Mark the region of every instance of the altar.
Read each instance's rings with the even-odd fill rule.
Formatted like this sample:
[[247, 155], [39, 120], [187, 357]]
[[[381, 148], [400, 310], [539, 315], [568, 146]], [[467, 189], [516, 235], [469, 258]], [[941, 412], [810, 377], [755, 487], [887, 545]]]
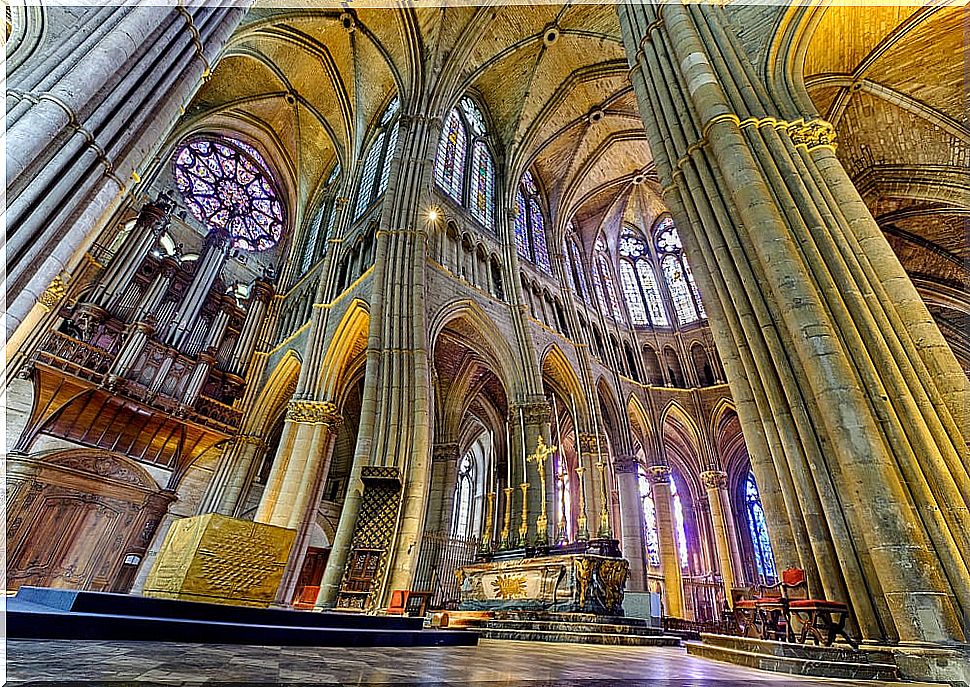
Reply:
[[495, 560], [467, 565], [456, 570], [460, 586], [460, 611], [538, 611], [554, 613], [586, 613], [615, 616], [622, 615], [624, 588], [629, 571], [629, 563], [625, 559], [586, 553], [554, 554], [508, 560]]

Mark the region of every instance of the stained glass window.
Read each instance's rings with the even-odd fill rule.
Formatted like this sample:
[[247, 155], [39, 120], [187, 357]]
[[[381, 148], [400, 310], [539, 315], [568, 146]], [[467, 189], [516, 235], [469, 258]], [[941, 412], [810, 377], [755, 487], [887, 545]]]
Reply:
[[446, 123], [444, 133], [440, 140], [436, 158], [435, 178], [439, 186], [453, 199], [461, 204], [465, 165], [466, 145], [466, 132], [457, 109], [452, 111]]
[[474, 144], [472, 164], [472, 213], [482, 224], [489, 228], [493, 228], [495, 169], [491, 155], [484, 141], [478, 141]]
[[[332, 170], [325, 183], [325, 192], [328, 196], [321, 205], [314, 220], [309, 234], [304, 244], [301, 268], [301, 273], [306, 271], [313, 262], [314, 257], [319, 253], [318, 247], [321, 241], [331, 235], [335, 220], [336, 211], [334, 205], [333, 194], [329, 193], [334, 183], [339, 177], [341, 169], [338, 162]], [[322, 225], [326, 220], [326, 231]]]
[[670, 488], [672, 500], [675, 532], [681, 568], [688, 569], [688, 550], [683, 505], [677, 490], [677, 481], [671, 473]]
[[377, 192], [378, 197], [385, 193], [387, 185], [393, 156], [396, 148], [399, 130], [399, 126], [392, 125], [389, 135], [389, 139], [387, 149], [384, 156], [379, 185]]
[[452, 537], [468, 537], [474, 491], [473, 462], [471, 452], [465, 454], [459, 464], [454, 497], [454, 512], [452, 524]]
[[659, 535], [657, 526], [655, 506], [652, 496], [650, 483], [642, 466], [638, 468], [639, 488], [643, 517], [644, 536], [649, 566], [659, 567], [661, 562], [660, 557]]
[[686, 324], [696, 321], [698, 317], [694, 303], [680, 261], [675, 255], [668, 255], [663, 258], [661, 265], [671, 296], [678, 319], [681, 324]]
[[753, 546], [758, 573], [764, 581], [773, 583], [777, 578], [773, 554], [762, 504], [753, 472], [749, 471], [747, 478], [744, 484], [744, 500], [746, 508], [750, 535]]
[[530, 257], [525, 198], [520, 190], [516, 196], [514, 228], [517, 252], [524, 257]]
[[273, 246], [279, 241], [284, 225], [284, 211], [278, 186], [263, 158], [252, 146], [228, 137], [198, 136], [179, 146], [173, 160], [173, 175], [178, 189], [192, 215], [208, 229], [226, 231], [232, 239], [235, 247], [250, 251], [263, 251]]
[[540, 207], [537, 199], [533, 197], [529, 199], [530, 219], [530, 225], [535, 251], [535, 262], [547, 273], [551, 273], [551, 268], [547, 249], [544, 222]]
[[384, 141], [385, 133], [381, 132], [377, 137], [373, 143], [364, 162], [362, 178], [358, 193], [355, 215], [355, 219], [359, 218], [371, 204], [374, 181], [380, 159]]
[[707, 317], [701, 298], [686, 258], [683, 254], [683, 246], [676, 227], [670, 217], [666, 217], [658, 223], [656, 231], [658, 251], [663, 255], [661, 266], [671, 294], [679, 322], [685, 324]]
[[[623, 321], [622, 313], [617, 298], [615, 285], [606, 252], [606, 244], [601, 236], [595, 243], [596, 259], [596, 268], [593, 275], [598, 277], [601, 283], [601, 292], [599, 296], [606, 315], [611, 316], [618, 321]], [[601, 273], [596, 276], [596, 272]]]
[[486, 140], [488, 134], [484, 116], [476, 103], [466, 95], [451, 112], [446, 120], [436, 153], [434, 171], [435, 182], [451, 199], [469, 209], [473, 217], [488, 229], [494, 229], [494, 209], [495, 165]]
[[696, 302], [698, 312], [701, 318], [707, 318], [706, 312], [703, 305], [698, 288], [692, 274], [687, 258], [682, 256], [684, 271], [686, 278]]
[[476, 136], [484, 136], [487, 132], [484, 118], [480, 110], [473, 100], [466, 95], [459, 103], [472, 130]]
[[[589, 302], [589, 293], [585, 275], [585, 271], [578, 246], [575, 238], [570, 237], [568, 244], [573, 270], [573, 276], [579, 288], [578, 294], [585, 302]], [[571, 235], [573, 231], [571, 223], [568, 228]]]
[[669, 326], [669, 321], [653, 268], [646, 259], [640, 259], [636, 264], [638, 274], [645, 296], [651, 320], [655, 326]]
[[620, 261], [620, 274], [622, 286], [631, 317], [635, 325], [646, 325], [648, 322], [646, 311], [634, 269], [628, 260], [624, 259]]
[[360, 218], [376, 199], [385, 192], [389, 177], [390, 167], [397, 141], [399, 128], [396, 116], [401, 108], [399, 98], [395, 96], [379, 119], [378, 126], [380, 130], [375, 137], [364, 161], [362, 175], [355, 206], [354, 219]]

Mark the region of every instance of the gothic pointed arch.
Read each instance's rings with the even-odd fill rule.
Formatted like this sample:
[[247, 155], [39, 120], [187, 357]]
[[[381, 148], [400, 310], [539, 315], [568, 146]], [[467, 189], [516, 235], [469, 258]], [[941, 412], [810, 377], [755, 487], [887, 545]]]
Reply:
[[353, 299], [337, 326], [321, 363], [318, 378], [315, 385], [316, 397], [322, 399], [334, 398], [349, 382], [349, 377], [352, 373], [354, 361], [361, 362], [367, 347], [367, 339], [370, 322], [369, 306], [361, 299]]
[[543, 378], [548, 381], [563, 398], [574, 400], [580, 426], [588, 426], [588, 411], [585, 394], [579, 378], [565, 354], [557, 344], [550, 344], [542, 358], [542, 370]]

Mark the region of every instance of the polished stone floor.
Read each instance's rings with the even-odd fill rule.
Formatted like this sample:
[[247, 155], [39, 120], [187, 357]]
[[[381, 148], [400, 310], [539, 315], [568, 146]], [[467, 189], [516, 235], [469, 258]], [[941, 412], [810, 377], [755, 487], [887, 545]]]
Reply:
[[482, 640], [478, 647], [350, 649], [332, 648], [214, 645], [142, 642], [7, 640], [7, 684], [32, 685], [260, 685], [294, 684], [360, 685], [512, 687], [564, 687], [577, 684], [586, 687], [722, 687], [752, 684], [774, 687], [788, 685], [845, 686], [853, 682], [783, 676], [693, 657], [680, 648], [589, 646]]

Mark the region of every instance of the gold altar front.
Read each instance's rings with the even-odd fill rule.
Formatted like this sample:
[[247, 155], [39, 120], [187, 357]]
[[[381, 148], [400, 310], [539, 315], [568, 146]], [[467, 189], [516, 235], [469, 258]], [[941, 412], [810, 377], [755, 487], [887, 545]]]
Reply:
[[266, 607], [274, 600], [296, 535], [294, 530], [211, 513], [178, 520], [171, 527], [145, 584], [144, 596], [247, 606]]
[[478, 563], [462, 567], [456, 571], [460, 586], [460, 611], [527, 610], [555, 612], [578, 612], [608, 615], [621, 615], [625, 584], [629, 571], [629, 563], [625, 559], [587, 554], [565, 554], [540, 557]]

